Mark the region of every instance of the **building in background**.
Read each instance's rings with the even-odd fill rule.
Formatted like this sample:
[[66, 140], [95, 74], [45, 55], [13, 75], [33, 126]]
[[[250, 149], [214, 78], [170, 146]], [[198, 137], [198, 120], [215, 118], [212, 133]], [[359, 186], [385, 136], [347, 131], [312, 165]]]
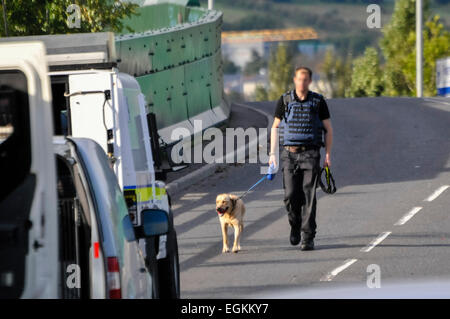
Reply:
[[[297, 52], [301, 54], [309, 60], [313, 60], [316, 56], [324, 54], [331, 45], [320, 41], [316, 31], [312, 28], [289, 28], [285, 29], [274, 29], [239, 31], [226, 31], [222, 32], [222, 54], [223, 58], [231, 62], [242, 70], [250, 63], [251, 63], [255, 53], [260, 56], [263, 60], [268, 61], [272, 50], [278, 46], [280, 42], [292, 41], [296, 41]], [[247, 100], [253, 100], [256, 88], [260, 85], [267, 90], [269, 85], [267, 68], [263, 68], [256, 74], [246, 75], [242, 72], [238, 72], [234, 74], [224, 74], [224, 90], [228, 95], [232, 92], [240, 94]], [[330, 91], [326, 83], [320, 80], [315, 72], [313, 87], [321, 92], [326, 92]]]
[[271, 46], [278, 46], [278, 42], [291, 41], [317, 40], [318, 36], [316, 32], [313, 28], [290, 28], [286, 29], [269, 29], [242, 31], [226, 31], [222, 32], [222, 54], [235, 64], [243, 68], [247, 63], [251, 61], [252, 55], [252, 50], [254, 50], [261, 56], [266, 59], [269, 57]]

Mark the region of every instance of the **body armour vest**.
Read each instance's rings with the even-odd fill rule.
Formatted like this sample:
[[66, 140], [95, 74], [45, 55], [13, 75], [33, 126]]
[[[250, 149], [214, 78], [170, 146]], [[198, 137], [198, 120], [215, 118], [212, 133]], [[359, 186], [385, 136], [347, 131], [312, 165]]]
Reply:
[[324, 128], [322, 122], [319, 117], [319, 103], [321, 98], [320, 94], [310, 91], [308, 92], [307, 101], [299, 102], [295, 99], [293, 89], [283, 94], [283, 98], [285, 110], [284, 115], [280, 124], [281, 131], [280, 134], [283, 140], [283, 145], [310, 145], [325, 146], [323, 139], [323, 134]]

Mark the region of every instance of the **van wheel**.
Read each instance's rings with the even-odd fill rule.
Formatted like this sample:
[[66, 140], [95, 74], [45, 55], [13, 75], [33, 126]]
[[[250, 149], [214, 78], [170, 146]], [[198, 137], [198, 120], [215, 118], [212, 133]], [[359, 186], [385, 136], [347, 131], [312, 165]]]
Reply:
[[167, 235], [167, 241], [166, 245], [167, 253], [167, 257], [162, 259], [158, 259], [158, 271], [157, 269], [159, 292], [159, 298], [164, 299], [176, 299], [180, 298], [180, 289], [179, 264], [177, 238], [175, 229], [172, 226], [171, 229]]
[[158, 264], [155, 252], [158, 250], [159, 237], [155, 236], [156, 237], [151, 237], [146, 239], [146, 249], [147, 253], [146, 264], [150, 274], [152, 278], [152, 299], [160, 299], [159, 290], [159, 283]]
[[167, 172], [164, 170], [160, 171], [156, 171], [155, 174], [155, 179], [157, 180], [166, 181], [167, 177]]

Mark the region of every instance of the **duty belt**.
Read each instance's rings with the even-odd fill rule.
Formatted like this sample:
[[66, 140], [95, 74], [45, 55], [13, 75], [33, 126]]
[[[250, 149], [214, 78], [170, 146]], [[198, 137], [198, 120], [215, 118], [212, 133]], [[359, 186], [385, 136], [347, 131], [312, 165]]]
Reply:
[[287, 151], [296, 153], [307, 150], [314, 149], [319, 149], [319, 147], [315, 145], [306, 145], [292, 146], [286, 145], [288, 146], [284, 146], [284, 147]]

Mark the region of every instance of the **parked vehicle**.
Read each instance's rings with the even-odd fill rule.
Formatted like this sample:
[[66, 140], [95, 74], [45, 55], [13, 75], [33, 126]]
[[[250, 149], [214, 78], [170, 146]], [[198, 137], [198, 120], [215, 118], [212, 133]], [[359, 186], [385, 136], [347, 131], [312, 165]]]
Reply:
[[[144, 259], [138, 244], [124, 197], [104, 151], [95, 141], [83, 138], [55, 137], [52, 144], [52, 134], [50, 82], [48, 78], [44, 45], [38, 42], [0, 44], [0, 173], [0, 298], [147, 298], [155, 296], [152, 278], [146, 268]], [[169, 224], [167, 212], [154, 209], [141, 211], [142, 223], [139, 230], [143, 239], [168, 234]]]
[[[62, 298], [152, 298], [152, 278], [146, 268], [145, 261], [136, 239], [134, 230], [123, 195], [114, 173], [111, 169], [106, 155], [101, 147], [91, 139], [55, 137], [53, 142], [57, 163], [57, 186], [58, 192], [60, 256], [62, 279]], [[144, 224], [153, 232], [144, 229], [145, 236], [152, 236], [166, 233], [168, 226], [167, 214], [162, 211], [152, 211], [148, 210], [143, 212]], [[80, 275], [78, 288], [72, 286], [76, 270]], [[157, 218], [157, 224], [145, 214], [151, 214], [153, 219]], [[149, 227], [153, 221], [153, 228]], [[160, 226], [165, 224], [165, 228]]]
[[0, 298], [58, 298], [59, 282], [54, 279], [59, 277], [58, 256], [58, 226], [55, 163], [53, 159], [52, 144], [51, 98], [50, 85], [45, 60], [45, 49], [42, 43], [16, 43], [0, 45], [0, 197]]
[[[179, 274], [177, 240], [170, 204], [170, 197], [165, 188], [164, 182], [156, 180], [153, 157], [158, 153], [159, 142], [150, 135], [151, 116], [147, 116], [145, 109], [145, 100], [139, 85], [133, 76], [119, 72], [116, 66], [116, 61], [113, 33], [90, 33], [88, 34], [52, 35], [0, 39], [0, 41], [39, 40], [45, 43], [47, 51], [46, 59], [49, 66], [52, 91], [54, 130], [55, 135], [89, 138], [97, 142], [107, 154], [125, 197], [132, 223], [136, 229], [141, 248], [144, 252], [148, 267], [153, 275], [156, 298], [179, 298]], [[158, 209], [166, 211], [169, 219], [169, 231], [167, 235], [145, 238], [141, 232], [142, 226], [142, 212], [147, 209]]]

